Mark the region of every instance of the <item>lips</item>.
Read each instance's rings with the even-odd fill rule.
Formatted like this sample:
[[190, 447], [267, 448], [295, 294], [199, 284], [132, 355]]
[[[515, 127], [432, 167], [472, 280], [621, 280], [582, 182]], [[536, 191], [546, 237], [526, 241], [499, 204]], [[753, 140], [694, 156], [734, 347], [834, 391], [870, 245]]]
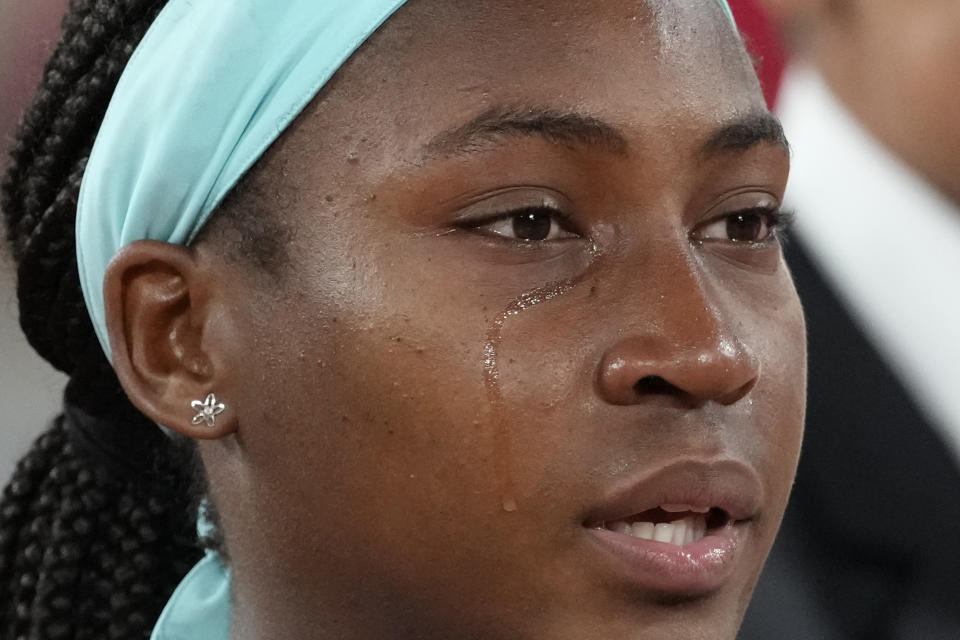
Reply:
[[614, 575], [641, 588], [673, 595], [702, 595], [719, 589], [729, 582], [750, 540], [750, 525], [762, 506], [763, 491], [758, 475], [746, 464], [732, 460], [707, 461], [684, 460], [672, 463], [642, 477], [612, 488], [583, 521], [589, 540]]

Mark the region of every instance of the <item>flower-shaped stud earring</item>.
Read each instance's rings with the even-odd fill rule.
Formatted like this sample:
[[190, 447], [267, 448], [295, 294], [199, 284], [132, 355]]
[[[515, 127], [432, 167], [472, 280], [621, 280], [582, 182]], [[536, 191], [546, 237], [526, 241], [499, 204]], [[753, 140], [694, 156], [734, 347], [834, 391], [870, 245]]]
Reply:
[[210, 393], [203, 402], [196, 400], [192, 401], [191, 406], [197, 413], [192, 420], [192, 424], [197, 425], [203, 422], [209, 427], [215, 427], [216, 416], [225, 411], [225, 404], [217, 402], [215, 394]]

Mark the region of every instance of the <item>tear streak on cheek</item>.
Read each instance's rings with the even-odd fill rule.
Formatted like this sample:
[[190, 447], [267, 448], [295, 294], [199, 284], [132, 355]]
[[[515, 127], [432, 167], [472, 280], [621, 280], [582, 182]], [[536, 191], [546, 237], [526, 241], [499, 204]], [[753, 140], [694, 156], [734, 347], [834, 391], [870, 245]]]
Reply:
[[482, 353], [485, 388], [491, 415], [492, 444], [495, 478], [499, 485], [502, 509], [511, 514], [519, 510], [515, 480], [513, 476], [514, 465], [510, 415], [503, 396], [499, 360], [504, 327], [508, 318], [518, 316], [527, 310], [565, 295], [571, 291], [588, 276], [592, 267], [603, 253], [595, 241], [590, 243], [586, 255], [586, 261], [576, 276], [556, 281], [523, 293], [512, 301], [505, 309], [496, 316], [487, 332], [486, 340]]
[[514, 300], [495, 318], [489, 330], [483, 352], [483, 366], [485, 387], [492, 418], [494, 460], [496, 479], [500, 484], [501, 502], [504, 511], [511, 513], [519, 509], [516, 499], [513, 472], [514, 465], [510, 427], [507, 408], [502, 394], [498, 356], [503, 337], [503, 328], [507, 319], [518, 315], [531, 308], [560, 297], [574, 288], [576, 281], [568, 280], [544, 286], [525, 293]]

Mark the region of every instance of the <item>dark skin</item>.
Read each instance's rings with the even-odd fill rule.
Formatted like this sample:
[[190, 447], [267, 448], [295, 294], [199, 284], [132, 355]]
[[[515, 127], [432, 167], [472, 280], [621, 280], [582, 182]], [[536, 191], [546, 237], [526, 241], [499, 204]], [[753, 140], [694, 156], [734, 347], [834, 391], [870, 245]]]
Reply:
[[[106, 282], [111, 343], [119, 378], [138, 406], [157, 421], [197, 439], [230, 549], [235, 591], [233, 638], [733, 638], [785, 507], [799, 451], [805, 389], [805, 342], [801, 310], [767, 213], [737, 219], [738, 212], [777, 209], [787, 178], [788, 156], [733, 30], [713, 3], [631, 2], [476, 3], [423, 0], [406, 5], [349, 63], [259, 164], [252, 179], [273, 197], [290, 241], [278, 274], [272, 276], [227, 256], [235, 240], [223, 224], [190, 249], [151, 242], [133, 244], [113, 259]], [[757, 483], [759, 506], [743, 525], [743, 544], [730, 575], [719, 586], [668, 593], [632, 582], [594, 548], [586, 521], [597, 504], [621, 483], [684, 460], [730, 462]], [[193, 426], [189, 403], [214, 390], [227, 407], [214, 428]]]

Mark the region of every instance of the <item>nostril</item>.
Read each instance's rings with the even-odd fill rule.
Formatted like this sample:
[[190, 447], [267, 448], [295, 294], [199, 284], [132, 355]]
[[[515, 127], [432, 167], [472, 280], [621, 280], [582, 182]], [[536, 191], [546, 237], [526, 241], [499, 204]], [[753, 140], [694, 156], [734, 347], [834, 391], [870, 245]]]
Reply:
[[639, 395], [683, 395], [683, 392], [673, 384], [661, 377], [654, 375], [650, 375], [642, 378], [634, 384], [634, 391]]

